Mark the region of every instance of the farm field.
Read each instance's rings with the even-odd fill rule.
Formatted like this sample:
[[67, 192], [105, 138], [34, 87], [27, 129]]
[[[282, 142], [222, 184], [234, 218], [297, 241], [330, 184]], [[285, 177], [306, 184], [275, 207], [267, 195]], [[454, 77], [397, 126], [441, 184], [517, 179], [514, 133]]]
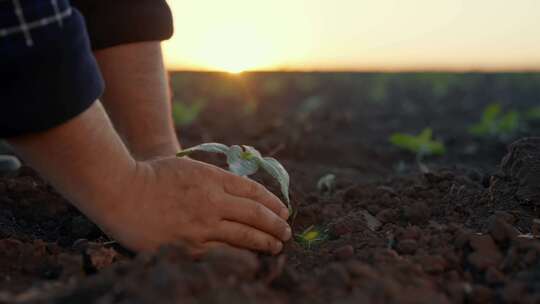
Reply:
[[[540, 303], [540, 140], [533, 136], [540, 136], [540, 73], [464, 73], [245, 73], [237, 75], [220, 73], [178, 72], [171, 75], [175, 119], [182, 144], [186, 148], [205, 142], [249, 145], [281, 161], [291, 176], [290, 194], [297, 213], [292, 222], [296, 239], [287, 243], [282, 254], [276, 257], [234, 250], [211, 252], [196, 261], [188, 256], [181, 245], [164, 248], [155, 255], [135, 255], [115, 243], [63, 199], [30, 168], [24, 167], [12, 176], [0, 177], [0, 303], [456, 303]], [[224, 166], [223, 159], [215, 155], [193, 154], [194, 158]], [[280, 187], [263, 174], [254, 176], [278, 195]], [[433, 135], [424, 143], [419, 136], [413, 137], [428, 129]], [[408, 139], [395, 142], [396, 133]]]

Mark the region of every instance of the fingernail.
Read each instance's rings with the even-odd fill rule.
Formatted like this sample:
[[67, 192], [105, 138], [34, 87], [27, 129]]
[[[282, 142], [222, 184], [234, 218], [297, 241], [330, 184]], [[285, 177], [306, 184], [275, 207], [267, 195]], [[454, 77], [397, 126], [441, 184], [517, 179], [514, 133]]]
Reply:
[[275, 245], [274, 252], [274, 254], [277, 254], [281, 252], [283, 247], [283, 244], [281, 242], [277, 242]]
[[292, 236], [292, 232], [290, 227], [287, 227], [283, 235], [283, 238], [281, 238], [285, 241], [288, 241], [291, 237]]
[[282, 219], [287, 220], [289, 217], [289, 213], [288, 209], [284, 208], [282, 210], [281, 208], [280, 214], [279, 214], [281, 218], [284, 218]]

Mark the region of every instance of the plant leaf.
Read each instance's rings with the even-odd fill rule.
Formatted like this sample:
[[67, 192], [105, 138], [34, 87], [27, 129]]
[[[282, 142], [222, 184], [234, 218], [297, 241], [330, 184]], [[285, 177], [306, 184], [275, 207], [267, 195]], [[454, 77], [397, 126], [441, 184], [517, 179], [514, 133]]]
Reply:
[[516, 131], [519, 127], [519, 123], [520, 117], [519, 113], [516, 111], [510, 111], [504, 115], [501, 119], [498, 125], [498, 129], [499, 133], [504, 134], [512, 133]]
[[446, 151], [443, 143], [439, 141], [432, 139], [432, 130], [429, 128], [425, 128], [419, 135], [415, 136], [407, 134], [398, 133], [394, 133], [390, 138], [390, 142], [394, 145], [403, 149], [417, 154], [418, 155], [443, 155]]
[[244, 145], [242, 146], [245, 150], [245, 151], [252, 155], [254, 157], [258, 158], [262, 158], [262, 156], [259, 151], [255, 149], [255, 148], [251, 146]]
[[261, 159], [260, 164], [261, 168], [277, 180], [280, 185], [281, 190], [282, 194], [285, 199], [289, 209], [292, 209], [289, 194], [289, 190], [290, 178], [288, 173], [285, 169], [276, 159], [269, 157], [265, 157]]
[[229, 149], [226, 145], [218, 143], [204, 143], [199, 145], [198, 145], [181, 151], [176, 154], [177, 157], [181, 157], [186, 156], [196, 151], [201, 151], [215, 153], [221, 153], [227, 155]]
[[430, 128], [426, 128], [418, 135], [418, 139], [423, 142], [429, 142], [432, 138], [432, 129]]
[[501, 105], [497, 103], [495, 103], [487, 106], [484, 111], [482, 117], [482, 121], [485, 123], [493, 123], [499, 116], [502, 110]]
[[204, 106], [203, 102], [197, 102], [193, 104], [186, 104], [179, 102], [174, 101], [172, 105], [172, 113], [173, 119], [175, 124], [179, 126], [185, 126], [190, 125], [197, 119], [201, 112]]
[[415, 137], [407, 134], [398, 133], [394, 133], [390, 138], [390, 142], [396, 146], [414, 153], [416, 153], [419, 151], [420, 147]]
[[227, 157], [227, 161], [230, 171], [237, 175], [244, 176], [248, 176], [253, 174], [257, 172], [259, 168], [259, 164], [258, 160], [254, 158], [248, 159], [244, 158], [244, 151], [239, 145], [235, 145], [230, 147], [228, 152], [226, 153]]
[[325, 193], [329, 193], [333, 192], [335, 187], [336, 181], [336, 176], [333, 174], [326, 174], [319, 179], [317, 183], [317, 189], [321, 192]]
[[254, 148], [250, 146], [243, 146], [246, 151], [247, 152], [258, 161], [258, 165], [271, 176], [276, 179], [280, 186], [281, 191], [284, 198], [292, 215], [292, 206], [290, 201], [289, 192], [290, 178], [288, 173], [282, 165], [276, 159], [269, 157], [262, 157], [259, 151]]
[[533, 120], [540, 120], [540, 106], [536, 107], [533, 107], [526, 111], [525, 115], [526, 119]]
[[290, 201], [289, 192], [290, 177], [288, 173], [285, 169], [276, 159], [269, 157], [264, 157], [254, 148], [250, 146], [241, 146], [236, 145], [229, 147], [219, 143], [205, 143], [189, 148], [177, 153], [177, 157], [182, 157], [196, 151], [200, 151], [217, 153], [221, 153], [226, 155], [230, 171], [235, 174], [242, 176], [248, 176], [257, 172], [260, 167], [278, 181], [281, 191], [291, 214], [293, 214], [293, 209]]

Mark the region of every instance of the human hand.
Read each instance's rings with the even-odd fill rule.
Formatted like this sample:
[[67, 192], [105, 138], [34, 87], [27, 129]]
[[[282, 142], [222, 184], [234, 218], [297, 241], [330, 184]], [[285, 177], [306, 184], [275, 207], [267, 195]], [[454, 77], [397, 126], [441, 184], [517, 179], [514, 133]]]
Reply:
[[115, 207], [97, 212], [92, 212], [95, 221], [113, 237], [128, 248], [140, 251], [152, 251], [161, 245], [181, 241], [187, 244], [194, 253], [202, 253], [213, 247], [226, 244], [241, 248], [267, 252], [277, 254], [282, 250], [283, 242], [291, 239], [291, 230], [286, 221], [289, 215], [286, 207], [280, 200], [261, 185], [247, 178], [234, 175], [217, 167], [187, 158], [171, 157], [137, 163], [132, 177], [126, 179], [124, 188], [118, 190], [123, 192], [122, 201], [111, 202], [107, 205]]

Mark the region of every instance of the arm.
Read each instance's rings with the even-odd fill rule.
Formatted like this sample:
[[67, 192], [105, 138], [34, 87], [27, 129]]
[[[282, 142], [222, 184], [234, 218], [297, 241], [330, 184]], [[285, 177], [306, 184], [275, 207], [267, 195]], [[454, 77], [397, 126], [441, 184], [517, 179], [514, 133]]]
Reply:
[[104, 105], [116, 128], [132, 153], [138, 159], [147, 159], [160, 156], [171, 156], [178, 152], [180, 148], [175, 132], [172, 119], [169, 89], [167, 76], [163, 64], [160, 42], [141, 42], [101, 49], [95, 52], [96, 57], [106, 84], [106, 89], [102, 99]]
[[135, 169], [135, 162], [112, 127], [100, 102], [98, 100], [87, 110], [80, 115], [59, 126], [44, 131], [8, 138], [8, 142], [15, 148], [17, 153], [33, 167], [65, 197], [83, 212], [93, 219], [101, 226], [111, 219], [106, 218], [113, 213], [99, 211], [109, 209], [113, 206], [106, 206], [109, 202], [103, 198], [114, 197], [120, 195], [124, 189], [115, 189], [117, 185], [123, 185]]
[[88, 110], [63, 124], [45, 131], [13, 137], [7, 139], [25, 160], [36, 169], [63, 195], [105, 231], [125, 246], [138, 251], [152, 251], [163, 245], [183, 240], [194, 253], [204, 252], [210, 247], [228, 244], [244, 248], [276, 253], [282, 250], [282, 242], [291, 238], [290, 228], [284, 220], [287, 216], [285, 206], [262, 186], [250, 180], [233, 175], [216, 167], [189, 159], [167, 158], [152, 161], [138, 162], [133, 159], [112, 127], [100, 102], [95, 102]]
[[173, 32], [172, 14], [165, 0], [117, 0], [113, 1], [103, 0], [72, 0], [71, 3], [81, 11], [85, 18], [92, 46], [106, 83], [106, 91], [101, 99], [115, 126], [131, 151], [137, 159], [146, 159], [159, 156], [172, 155], [180, 149], [175, 133], [171, 117], [169, 89], [159, 42], [171, 37]]

